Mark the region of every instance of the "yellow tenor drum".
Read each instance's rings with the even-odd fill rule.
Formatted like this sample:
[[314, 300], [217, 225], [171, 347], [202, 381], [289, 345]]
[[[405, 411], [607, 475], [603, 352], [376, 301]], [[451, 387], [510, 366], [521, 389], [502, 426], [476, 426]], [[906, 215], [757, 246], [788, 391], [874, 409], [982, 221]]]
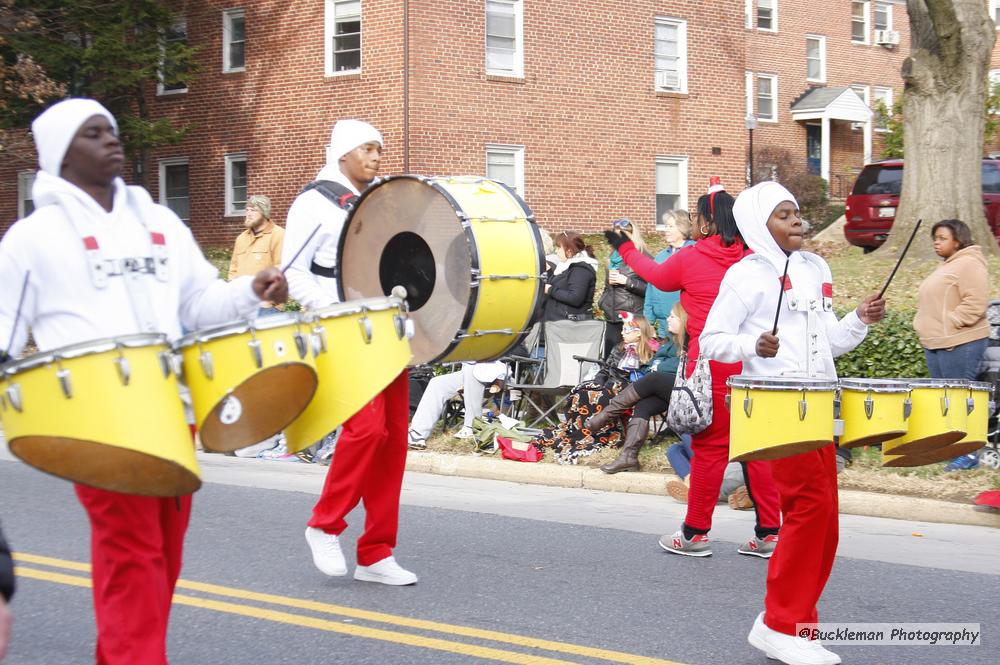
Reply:
[[969, 381], [950, 379], [910, 379], [912, 412], [907, 422], [907, 432], [901, 437], [883, 442], [883, 454], [894, 455], [925, 454], [940, 448], [956, 443], [967, 435]]
[[339, 246], [340, 285], [342, 300], [386, 296], [398, 285], [403, 286], [415, 329], [412, 364], [496, 359], [514, 346], [537, 318], [543, 288], [544, 258], [539, 232], [525, 203], [505, 184], [478, 177], [431, 178], [401, 176], [390, 178], [364, 192], [346, 222]]
[[293, 312], [198, 331], [180, 339], [175, 346], [183, 361], [183, 378], [190, 390], [201, 442], [206, 449], [222, 452], [234, 451], [274, 436], [303, 412], [316, 391], [318, 382], [314, 358], [309, 349], [307, 325]]
[[727, 399], [729, 406], [731, 423], [730, 438], [730, 460], [739, 462], [777, 459], [821, 448], [833, 442], [834, 402], [837, 385], [835, 381], [809, 378], [734, 376], [729, 378], [730, 393]]
[[146, 496], [179, 496], [194, 492], [202, 485], [193, 443], [184, 413], [165, 335], [142, 334], [90, 342], [39, 353], [9, 364], [3, 369], [0, 390], [0, 415], [11, 452], [27, 463], [43, 471], [74, 482], [106, 490]]
[[966, 400], [966, 408], [968, 416], [966, 436], [957, 442], [928, 452], [905, 455], [883, 454], [883, 466], [892, 467], [902, 467], [919, 466], [942, 462], [976, 451], [988, 444], [988, 426], [989, 416], [995, 408], [995, 404], [992, 400], [993, 394], [993, 384], [982, 382], [969, 382], [969, 394]]
[[411, 356], [409, 339], [412, 329], [399, 298], [390, 297], [358, 300], [336, 305], [305, 314], [304, 318], [309, 322], [319, 380], [315, 396], [301, 416], [284, 429], [289, 453], [298, 452], [317, 442], [353, 415], [396, 378], [407, 365]]
[[849, 448], [876, 444], [899, 437], [907, 432], [906, 422], [910, 412], [909, 385], [906, 381], [879, 379], [845, 378], [839, 381], [840, 393], [841, 417], [844, 423], [844, 430], [839, 443], [841, 447]]

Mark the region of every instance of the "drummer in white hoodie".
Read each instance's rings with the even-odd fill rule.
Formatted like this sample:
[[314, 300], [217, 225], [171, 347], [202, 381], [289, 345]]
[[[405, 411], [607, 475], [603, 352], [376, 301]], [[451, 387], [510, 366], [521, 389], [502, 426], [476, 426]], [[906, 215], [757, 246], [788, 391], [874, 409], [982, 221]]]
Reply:
[[[837, 378], [833, 358], [851, 350], [863, 341], [869, 324], [882, 320], [886, 303], [873, 294], [839, 321], [832, 310], [832, 279], [828, 265], [820, 256], [802, 251], [803, 229], [795, 197], [777, 182], [764, 182], [740, 193], [733, 211], [740, 233], [753, 253], [728, 269], [700, 337], [701, 352], [719, 362], [743, 362], [742, 375]], [[818, 620], [816, 606], [831, 571], [838, 543], [838, 506], [835, 451], [833, 443], [823, 448], [770, 462], [780, 496], [782, 513], [781, 540], [769, 562], [764, 612], [759, 614], [747, 639], [770, 657], [791, 665], [835, 665], [842, 660], [817, 642], [798, 637], [798, 624], [815, 624]], [[786, 262], [787, 274], [776, 336], [771, 334]]]
[[[182, 328], [195, 329], [252, 315], [263, 301], [285, 302], [288, 288], [281, 272], [273, 268], [226, 283], [218, 278], [218, 270], [205, 259], [188, 229], [169, 208], [155, 204], [143, 188], [126, 186], [120, 175], [125, 158], [114, 117], [96, 100], [70, 99], [54, 104], [31, 124], [41, 166], [33, 185], [34, 214], [14, 224], [0, 242], [0, 347], [16, 355], [23, 349], [29, 329], [40, 351], [91, 341], [141, 333], [164, 333], [171, 338], [179, 337]], [[93, 594], [97, 628], [96, 660], [103, 665], [165, 665], [167, 625], [174, 587], [181, 568], [183, 541], [191, 510], [191, 495], [175, 498], [135, 496], [77, 485], [75, 491], [90, 520]]]

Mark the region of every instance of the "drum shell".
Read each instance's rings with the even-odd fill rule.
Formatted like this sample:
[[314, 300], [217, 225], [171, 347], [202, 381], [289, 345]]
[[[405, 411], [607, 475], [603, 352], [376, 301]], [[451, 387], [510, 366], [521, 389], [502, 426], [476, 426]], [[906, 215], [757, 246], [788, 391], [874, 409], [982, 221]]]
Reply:
[[[753, 461], [777, 459], [821, 448], [833, 442], [833, 431], [835, 383], [831, 381], [804, 381], [797, 387], [791, 387], [797, 380], [788, 378], [788, 387], [752, 385], [759, 382], [752, 377], [731, 377], [730, 382], [730, 461]], [[749, 415], [744, 405], [746, 397], [752, 400]], [[805, 401], [805, 416], [800, 418], [800, 404]]]
[[[915, 381], [911, 383], [912, 412], [907, 422], [907, 432], [900, 437], [883, 442], [883, 453], [887, 455], [920, 455], [956, 443], [966, 436], [968, 419], [966, 405], [968, 393], [967, 381]], [[945, 410], [943, 400], [948, 399], [948, 406]]]
[[[314, 397], [302, 414], [284, 429], [289, 453], [299, 452], [319, 441], [356, 413], [393, 381], [405, 368], [411, 357], [409, 340], [405, 333], [405, 318], [400, 308], [400, 300], [382, 298], [346, 303], [312, 313], [311, 332], [314, 336], [314, 350], [319, 348], [320, 338], [325, 339], [325, 350], [318, 350], [315, 357], [319, 381]], [[365, 317], [371, 322], [371, 340], [367, 343], [361, 323]]]
[[[207, 450], [230, 452], [262, 441], [277, 434], [304, 411], [317, 389], [316, 363], [308, 347], [308, 328], [294, 314], [272, 316], [259, 322], [241, 322], [193, 333], [179, 341], [176, 347], [183, 360], [185, 382], [189, 389], [202, 444]], [[259, 343], [260, 367], [252, 346], [254, 342]], [[202, 363], [202, 353], [210, 357], [210, 370]], [[240, 408], [228, 402], [235, 397]], [[283, 323], [275, 325], [279, 316]], [[233, 332], [223, 333], [228, 327]], [[296, 342], [296, 333], [302, 336]]]
[[966, 436], [953, 445], [965, 445], [977, 443], [984, 445], [988, 443], [989, 418], [991, 411], [991, 399], [992, 387], [990, 383], [970, 383], [968, 399], [972, 401], [972, 408], [970, 412], [967, 408], [967, 432]]
[[[906, 405], [909, 398], [909, 391], [906, 383], [898, 381], [898, 388], [886, 388], [871, 390], [864, 389], [864, 380], [843, 381], [840, 388], [841, 416], [844, 423], [844, 432], [839, 441], [841, 447], [848, 448], [878, 444], [884, 441], [900, 437], [907, 432], [907, 424]], [[870, 396], [872, 400], [870, 414], [866, 403]], [[887, 382], [872, 382], [872, 385], [887, 385]]]
[[883, 467], [913, 467], [933, 464], [951, 460], [957, 457], [975, 452], [984, 447], [985, 443], [976, 441], [959, 442], [922, 453], [917, 453], [906, 455], [893, 455], [883, 453]]
[[[43, 471], [71, 481], [101, 489], [143, 496], [180, 496], [194, 492], [202, 485], [190, 429], [186, 422], [175, 375], [168, 369], [169, 348], [165, 342], [88, 354], [42, 364], [6, 377], [0, 385], [4, 395], [0, 415], [11, 452], [27, 463]], [[124, 385], [114, 359], [122, 356], [129, 365], [128, 385]], [[69, 372], [70, 397], [65, 396], [57, 373], [61, 369]], [[20, 394], [21, 411], [15, 408], [7, 388], [15, 387]]]

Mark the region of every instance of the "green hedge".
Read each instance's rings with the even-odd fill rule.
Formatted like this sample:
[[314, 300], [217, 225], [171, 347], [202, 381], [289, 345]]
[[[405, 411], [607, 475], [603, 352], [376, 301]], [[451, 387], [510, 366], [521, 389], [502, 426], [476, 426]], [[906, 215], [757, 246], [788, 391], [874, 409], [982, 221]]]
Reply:
[[836, 366], [839, 377], [884, 378], [903, 378], [926, 377], [928, 373], [922, 347], [912, 325], [914, 312], [905, 310], [899, 311], [889, 310], [881, 323], [870, 326], [868, 334], [864, 342], [853, 351], [836, 359]]

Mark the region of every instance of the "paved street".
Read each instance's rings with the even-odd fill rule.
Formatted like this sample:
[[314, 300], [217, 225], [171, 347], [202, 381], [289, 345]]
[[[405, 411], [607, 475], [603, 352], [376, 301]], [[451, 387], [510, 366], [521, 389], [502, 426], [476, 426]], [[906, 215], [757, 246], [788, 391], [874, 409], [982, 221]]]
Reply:
[[[607, 493], [408, 473], [404, 492], [398, 560], [421, 576], [418, 586], [398, 589], [321, 576], [313, 567], [301, 532], [326, 470], [312, 465], [201, 456], [207, 483], [197, 496], [171, 628], [169, 651], [174, 664], [287, 664], [616, 663], [757, 664], [772, 663], [746, 644], [745, 636], [761, 604], [767, 562], [735, 554], [736, 545], [751, 533], [752, 515], [720, 506], [713, 536], [714, 557], [690, 560], [660, 552], [654, 537], [677, 527], [684, 508], [662, 497]], [[970, 622], [982, 624], [985, 647], [837, 646], [847, 664], [996, 663], [996, 633], [1000, 625], [1000, 532], [993, 529], [844, 516], [840, 556], [820, 609], [822, 620], [841, 622]], [[69, 485], [11, 460], [5, 449], [0, 456], [0, 520], [19, 557], [19, 592], [14, 602], [15, 628], [9, 663], [13, 665], [72, 665], [92, 663], [93, 627], [86, 564], [89, 558], [86, 521]], [[358, 510], [344, 539], [350, 563], [363, 516]]]

